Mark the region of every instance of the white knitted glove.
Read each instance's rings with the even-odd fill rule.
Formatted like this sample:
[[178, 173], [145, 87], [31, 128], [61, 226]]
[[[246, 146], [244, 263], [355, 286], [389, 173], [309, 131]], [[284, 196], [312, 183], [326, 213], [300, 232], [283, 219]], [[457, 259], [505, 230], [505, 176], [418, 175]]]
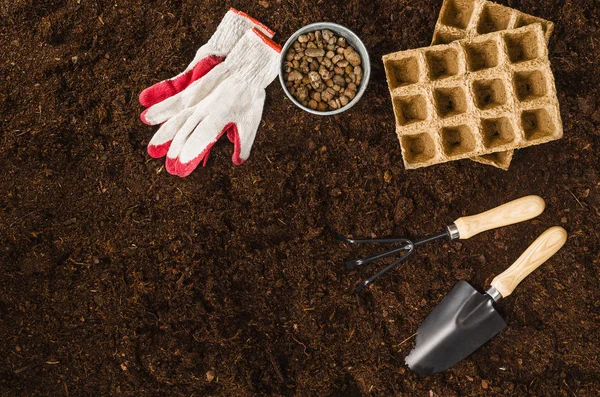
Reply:
[[208, 42], [199, 48], [193, 60], [183, 72], [173, 78], [159, 82], [141, 92], [139, 100], [143, 106], [150, 107], [182, 91], [191, 84], [201, 78], [217, 65], [221, 63], [245, 32], [254, 27], [260, 29], [266, 36], [273, 37], [274, 32], [264, 25], [246, 14], [231, 8], [226, 14], [220, 23], [215, 32]]
[[234, 144], [233, 163], [239, 165], [248, 158], [261, 119], [265, 96], [265, 89], [277, 76], [279, 68], [281, 47], [254, 27], [242, 37], [224, 62], [216, 67], [209, 75], [219, 76], [212, 79], [202, 79], [194, 90], [193, 99], [205, 97], [203, 100], [193, 101], [191, 106], [184, 109], [164, 123], [149, 143], [148, 152], [153, 157], [160, 157], [167, 153], [166, 168], [169, 173], [184, 176], [189, 175], [202, 160], [206, 164], [211, 148], [222, 135], [227, 132], [228, 139]]

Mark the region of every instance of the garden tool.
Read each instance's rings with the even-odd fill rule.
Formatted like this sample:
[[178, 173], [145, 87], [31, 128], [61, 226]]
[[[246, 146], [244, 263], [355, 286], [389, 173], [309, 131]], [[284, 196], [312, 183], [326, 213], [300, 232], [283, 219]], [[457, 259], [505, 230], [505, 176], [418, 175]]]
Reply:
[[447, 239], [451, 240], [460, 239], [465, 240], [485, 231], [517, 223], [534, 218], [542, 213], [545, 207], [545, 201], [540, 196], [530, 195], [512, 201], [482, 213], [475, 215], [459, 218], [452, 224], [446, 227], [445, 231], [436, 235], [414, 242], [405, 238], [361, 239], [352, 239], [338, 235], [338, 239], [351, 244], [368, 243], [400, 243], [400, 246], [362, 259], [347, 261], [345, 265], [346, 269], [350, 270], [383, 258], [402, 253], [400, 257], [392, 263], [367, 280], [361, 283], [356, 289], [357, 293], [374, 282], [378, 278], [385, 274], [407, 258], [413, 253], [414, 248], [436, 240]]
[[[249, 156], [261, 119], [266, 94], [265, 89], [277, 76], [279, 69], [281, 47], [257, 29], [253, 28], [245, 33], [225, 61], [216, 67], [205, 77], [179, 94], [148, 109], [147, 115], [152, 124], [160, 123], [168, 119], [158, 130], [148, 145], [148, 153], [155, 158], [166, 155], [166, 172], [183, 177], [189, 175], [202, 161], [205, 165], [212, 147], [224, 133], [234, 145], [232, 160], [235, 165], [243, 163]], [[189, 93], [189, 101], [184, 109], [174, 115], [153, 111], [173, 99]]]
[[482, 294], [465, 281], [459, 281], [455, 286], [424, 321], [418, 330], [415, 347], [405, 359], [406, 364], [420, 376], [428, 376], [445, 370], [468, 356], [506, 327], [506, 323], [495, 309], [494, 304], [503, 298], [509, 296], [523, 279], [546, 261], [564, 245], [567, 239], [567, 233], [563, 228], [556, 226], [550, 228], [537, 238], [517, 260], [506, 270], [494, 278], [486, 292]]
[[207, 43], [198, 49], [193, 60], [183, 72], [173, 78], [161, 81], [142, 91], [139, 97], [140, 104], [146, 107], [152, 106], [179, 93], [212, 70], [216, 65], [220, 64], [247, 30], [254, 28], [260, 29], [267, 37], [273, 37], [274, 32], [258, 21], [243, 12], [231, 8], [225, 15], [212, 36]]

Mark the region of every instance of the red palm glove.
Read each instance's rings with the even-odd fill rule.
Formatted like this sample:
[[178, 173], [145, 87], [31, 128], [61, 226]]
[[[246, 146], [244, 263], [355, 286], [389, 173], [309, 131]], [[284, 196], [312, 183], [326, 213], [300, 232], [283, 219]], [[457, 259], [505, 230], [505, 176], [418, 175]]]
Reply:
[[[265, 89], [275, 78], [279, 71], [281, 47], [256, 29], [251, 29], [245, 33], [226, 60], [215, 68], [208, 76], [184, 91], [190, 93], [188, 106], [168, 119], [160, 128], [149, 143], [148, 152], [153, 157], [161, 157], [167, 154], [166, 169], [169, 173], [184, 177], [188, 175], [201, 163], [206, 163], [212, 147], [222, 135], [226, 134], [228, 138], [234, 145], [232, 160], [235, 164], [240, 164], [248, 158], [261, 120], [265, 96]], [[152, 116], [161, 120], [160, 112]]]

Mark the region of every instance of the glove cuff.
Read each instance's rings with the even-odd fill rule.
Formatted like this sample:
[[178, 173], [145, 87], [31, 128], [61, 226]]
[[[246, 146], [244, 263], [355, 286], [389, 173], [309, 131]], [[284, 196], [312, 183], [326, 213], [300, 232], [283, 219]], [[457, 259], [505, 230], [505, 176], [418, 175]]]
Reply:
[[260, 30], [269, 37], [273, 36], [274, 32], [257, 20], [242, 12], [235, 9], [231, 8], [225, 15], [213, 35], [206, 44], [213, 50], [214, 55], [225, 56], [233, 49], [237, 42], [244, 34], [247, 30], [255, 28]]
[[254, 28], [245, 33], [230, 53], [223, 65], [230, 70], [237, 80], [252, 86], [264, 89], [275, 79], [279, 72], [281, 55], [281, 46], [273, 41], [259, 30]]
[[229, 11], [234, 13], [241, 17], [245, 18], [251, 22], [252, 24], [251, 28], [252, 27], [256, 28], [270, 38], [272, 38], [275, 34], [275, 32], [265, 25], [256, 19], [243, 12], [242, 12], [231, 7]]

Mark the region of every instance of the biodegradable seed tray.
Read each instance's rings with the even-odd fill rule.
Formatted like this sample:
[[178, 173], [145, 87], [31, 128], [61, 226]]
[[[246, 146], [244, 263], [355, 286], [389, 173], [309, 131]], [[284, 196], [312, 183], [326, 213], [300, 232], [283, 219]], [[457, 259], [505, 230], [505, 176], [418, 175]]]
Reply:
[[[433, 35], [432, 45], [446, 44], [456, 40], [478, 36], [496, 31], [517, 28], [536, 23], [541, 23], [547, 43], [549, 41], [554, 27], [552, 22], [533, 16], [505, 6], [484, 0], [444, 0]], [[475, 157], [472, 160], [482, 163], [492, 165], [506, 170], [510, 164], [514, 151], [506, 151]]]
[[537, 23], [520, 28], [495, 32], [445, 44], [388, 54], [383, 59], [395, 114], [397, 131], [406, 169], [413, 169], [454, 160], [484, 155], [545, 143], [562, 137], [562, 126], [553, 75], [548, 60], [545, 36], [541, 25]]

